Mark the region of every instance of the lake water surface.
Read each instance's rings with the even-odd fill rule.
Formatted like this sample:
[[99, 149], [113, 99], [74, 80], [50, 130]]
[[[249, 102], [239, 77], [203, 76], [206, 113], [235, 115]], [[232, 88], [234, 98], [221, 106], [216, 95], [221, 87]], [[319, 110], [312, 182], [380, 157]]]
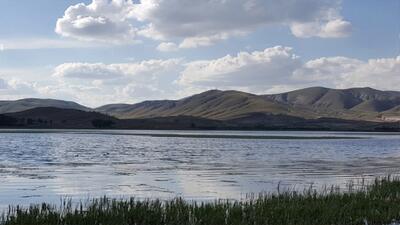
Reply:
[[207, 200], [221, 198], [242, 199], [248, 193], [270, 192], [276, 191], [278, 186], [301, 188], [310, 186], [321, 187], [325, 185], [345, 185], [350, 179], [367, 178], [389, 174], [398, 174], [400, 170], [400, 135], [395, 133], [300, 132], [250, 132], [228, 131], [130, 131], [48, 130], [37, 131], [31, 130], [1, 130], [0, 135], [0, 208], [8, 205], [36, 203], [44, 201], [58, 203], [61, 198], [86, 199], [105, 195], [114, 197], [161, 198], [170, 198], [181, 196], [188, 199]]

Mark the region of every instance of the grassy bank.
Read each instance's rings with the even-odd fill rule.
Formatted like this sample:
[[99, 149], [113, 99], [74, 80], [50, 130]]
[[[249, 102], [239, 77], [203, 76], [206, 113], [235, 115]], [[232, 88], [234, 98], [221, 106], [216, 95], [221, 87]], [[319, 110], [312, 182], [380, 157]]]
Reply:
[[120, 200], [105, 198], [97, 199], [75, 206], [70, 202], [66, 201], [59, 206], [44, 204], [30, 207], [24, 209], [20, 207], [10, 207], [8, 211], [3, 214], [3, 225], [89, 225], [198, 225], [259, 225], [264, 224], [279, 225], [283, 224], [288, 225], [331, 225], [336, 224], [341, 225], [364, 224], [364, 220], [368, 220], [368, 224], [389, 224], [395, 219], [400, 219], [400, 178], [383, 178], [367, 185], [363, 185], [357, 188], [353, 185], [349, 185], [349, 188], [343, 191], [333, 187], [318, 193], [310, 189], [302, 192], [287, 191], [283, 193], [269, 194], [250, 198], [246, 201], [237, 202], [233, 201], [219, 201], [208, 203], [187, 202], [182, 199], [177, 199], [165, 202], [156, 200], [138, 201], [134, 199], [126, 200]]

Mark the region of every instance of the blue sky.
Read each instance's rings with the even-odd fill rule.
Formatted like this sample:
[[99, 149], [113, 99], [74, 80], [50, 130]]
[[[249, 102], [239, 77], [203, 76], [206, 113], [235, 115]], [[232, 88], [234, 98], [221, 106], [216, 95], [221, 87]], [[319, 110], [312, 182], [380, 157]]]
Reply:
[[[117, 102], [135, 102], [147, 99], [162, 98], [178, 98], [212, 88], [225, 89], [235, 89], [257, 93], [270, 93], [317, 85], [339, 88], [358, 86], [370, 86], [381, 89], [399, 89], [400, 75], [400, 0], [363, 0], [325, 1], [307, 0], [287, 1], [251, 0], [207, 1], [203, 3], [185, 4], [185, 0], [172, 0], [167, 3], [160, 0], [144, 0], [137, 2], [126, 0], [59, 0], [0, 0], [0, 94], [3, 99], [14, 99], [26, 97], [58, 98], [77, 101], [92, 106]], [[197, 8], [210, 9], [205, 11], [196, 11], [195, 4]], [[82, 7], [68, 10], [78, 4]]]

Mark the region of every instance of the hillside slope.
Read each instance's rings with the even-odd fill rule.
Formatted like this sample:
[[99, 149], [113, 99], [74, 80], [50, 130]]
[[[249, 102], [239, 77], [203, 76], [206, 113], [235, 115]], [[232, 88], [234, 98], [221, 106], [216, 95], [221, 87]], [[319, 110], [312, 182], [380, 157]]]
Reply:
[[29, 128], [68, 128], [79, 129], [102, 128], [111, 128], [117, 123], [117, 119], [97, 112], [90, 112], [73, 109], [65, 109], [50, 107], [43, 107], [26, 110], [21, 112], [9, 113], [2, 115], [10, 118], [14, 118], [13, 124], [6, 124], [8, 125], [24, 127]]
[[229, 120], [237, 118], [246, 117], [255, 113], [263, 113], [267, 115], [283, 115], [299, 117], [309, 119], [314, 119], [324, 117], [328, 117], [353, 120], [383, 121], [386, 115], [394, 118], [400, 114], [396, 107], [400, 107], [400, 92], [374, 90], [370, 88], [336, 89], [332, 89], [320, 87], [313, 87], [280, 94], [266, 95], [257, 95], [235, 91], [226, 91], [212, 90], [179, 100], [148, 101], [132, 105], [126, 104], [120, 104], [108, 105], [97, 108], [96, 111], [115, 116], [119, 118], [148, 118], [172, 116], [189, 116], [220, 120]]
[[15, 113], [0, 114], [0, 128], [48, 129], [135, 129], [188, 130], [186, 129], [215, 130], [227, 129], [234, 130], [312, 130], [375, 131], [400, 131], [400, 123], [383, 123], [363, 121], [358, 121], [328, 118], [308, 119], [284, 115], [276, 115], [261, 113], [253, 113], [233, 119], [227, 120], [215, 120], [189, 116], [176, 116], [136, 119], [119, 119], [96, 112], [90, 112], [71, 109], [63, 109], [57, 108], [46, 107], [42, 108], [37, 108]]
[[84, 111], [94, 111], [121, 119], [144, 119], [168, 117], [176, 117], [199, 118], [226, 121], [244, 118], [255, 120], [255, 118], [271, 118], [268, 116], [283, 116], [307, 119], [330, 118], [349, 120], [362, 120], [379, 122], [394, 121], [400, 121], [400, 92], [388, 91], [381, 91], [369, 88], [333, 89], [318, 87], [312, 87], [279, 94], [263, 95], [258, 95], [237, 91], [229, 91], [211, 90], [178, 100], [167, 100], [147, 101], [135, 104], [112, 104], [93, 109], [72, 102], [48, 99], [25, 99], [14, 101], [0, 101], [0, 114], [19, 112], [37, 108], [49, 107], [63, 109], [72, 109]]
[[320, 117], [330, 117], [347, 119], [368, 120], [379, 120], [384, 112], [400, 106], [400, 92], [388, 91], [381, 91], [370, 88], [333, 89], [331, 89], [320, 87], [313, 87], [285, 93], [273, 95], [264, 95], [264, 99], [272, 100], [292, 107], [296, 110], [303, 110], [305, 109]]
[[27, 110], [40, 107], [52, 107], [68, 109], [73, 109], [85, 111], [89, 111], [91, 109], [74, 102], [51, 99], [46, 99], [26, 98], [28, 99], [23, 99], [12, 101], [0, 101], [0, 114], [16, 112], [24, 111]]
[[259, 96], [247, 93], [236, 91], [226, 91], [212, 90], [179, 100], [174, 101], [170, 100], [158, 101], [148, 101], [131, 105], [121, 104], [123, 105], [107, 105], [96, 109], [96, 111], [115, 116], [119, 118], [148, 118], [174, 116], [188, 116], [199, 117], [218, 120], [226, 120], [241, 117], [254, 112], [280, 114], [290, 114], [290, 108], [280, 103], [270, 100], [264, 99]]

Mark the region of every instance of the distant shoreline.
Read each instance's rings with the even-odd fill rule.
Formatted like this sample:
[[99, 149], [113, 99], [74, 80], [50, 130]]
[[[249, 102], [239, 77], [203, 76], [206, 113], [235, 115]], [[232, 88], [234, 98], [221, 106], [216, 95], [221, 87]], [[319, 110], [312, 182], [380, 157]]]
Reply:
[[0, 101], [0, 128], [65, 129], [106, 129], [193, 130], [256, 130], [327, 131], [354, 131], [377, 132], [400, 132], [400, 92], [384, 91], [367, 88], [333, 89], [321, 87], [312, 87], [273, 95], [259, 95], [233, 90], [227, 91], [211, 90], [176, 100], [162, 100], [146, 101], [135, 104], [114, 104], [91, 108], [72, 102], [53, 99], [35, 99], [31, 98], [12, 101]]
[[400, 132], [400, 122], [377, 122], [357, 120], [349, 120], [334, 118], [326, 118], [308, 119], [278, 114], [279, 115], [263, 114], [254, 114], [239, 118], [227, 120], [218, 120], [199, 117], [187, 116], [180, 116], [160, 117], [136, 119], [122, 119], [96, 112], [90, 112], [73, 109], [66, 109], [50, 107], [42, 107], [14, 113], [6, 114], [0, 114], [0, 128], [17, 129], [99, 129], [144, 130], [216, 130], [281, 131], [344, 131], [387, 132]]
[[[366, 137], [348, 136], [331, 136], [323, 135], [313, 136], [309, 136], [271, 135], [239, 135], [231, 134], [233, 135], [205, 134], [185, 134], [163, 133], [133, 133], [111, 132], [110, 133], [104, 132], [93, 132], [97, 130], [86, 130], [91, 132], [87, 132], [88, 134], [111, 135], [124, 135], [135, 136], [154, 137], [169, 138], [167, 137], [186, 138], [196, 138], [219, 139], [223, 138], [228, 139], [236, 139], [259, 140], [342, 140], [363, 139], [367, 139]], [[25, 131], [35, 131], [33, 132], [25, 132], [28, 133], [66, 133], [61, 130], [52, 129], [45, 131], [42, 129], [29, 129]], [[24, 131], [23, 129], [19, 130], [18, 129], [12, 130], [0, 129], [0, 133], [26, 133], [24, 132], [18, 132], [20, 131]], [[71, 133], [78, 134], [87, 134], [84, 132], [78, 132], [80, 131], [84, 131], [84, 129], [78, 129]], [[67, 129], [63, 131], [69, 131], [74, 129]], [[117, 131], [115, 130], [103, 130], [106, 131]], [[191, 130], [194, 131], [200, 131], [198, 130]], [[189, 129], [185, 131], [190, 131]]]
[[70, 131], [77, 130], [102, 131], [190, 131], [225, 131], [230, 132], [228, 131], [241, 132], [267, 132], [271, 131], [284, 132], [337, 132], [360, 133], [369, 133], [386, 134], [384, 133], [393, 134], [400, 134], [400, 129], [396, 130], [356, 130], [334, 129], [336, 130], [330, 129], [189, 129], [169, 128], [163, 129], [141, 128], [134, 128], [130, 129], [122, 128], [107, 128], [103, 129], [99, 128], [41, 128], [19, 127], [0, 127], [0, 133], [8, 133], [13, 131], [19, 131], [17, 133], [22, 133], [20, 131], [26, 130], [33, 131], [40, 133], [47, 133], [46, 130], [51, 131], [50, 133], [54, 133], [58, 130], [63, 130]]
[[62, 128], [34, 127], [0, 127], [0, 133], [6, 133], [13, 130], [16, 131], [28, 130], [30, 131], [41, 132], [45, 130], [53, 131], [62, 130], [75, 130], [106, 131], [147, 131], [145, 130], [152, 131], [227, 131], [227, 132], [231, 131], [244, 132], [248, 131], [261, 132], [265, 131], [266, 132], [270, 131], [295, 132], [341, 132], [356, 133], [360, 132], [365, 133], [374, 133], [381, 134], [388, 133], [393, 134], [400, 133], [400, 129], [376, 130], [372, 130], [368, 129], [364, 130], [360, 129], [355, 130], [341, 129], [291, 129], [293, 128], [287, 129], [280, 128], [274, 129], [260, 129], [242, 128], [244, 129], [236, 128], [231, 128], [203, 129], [199, 128], [195, 129], [185, 128], [127, 128], [75, 128]]

